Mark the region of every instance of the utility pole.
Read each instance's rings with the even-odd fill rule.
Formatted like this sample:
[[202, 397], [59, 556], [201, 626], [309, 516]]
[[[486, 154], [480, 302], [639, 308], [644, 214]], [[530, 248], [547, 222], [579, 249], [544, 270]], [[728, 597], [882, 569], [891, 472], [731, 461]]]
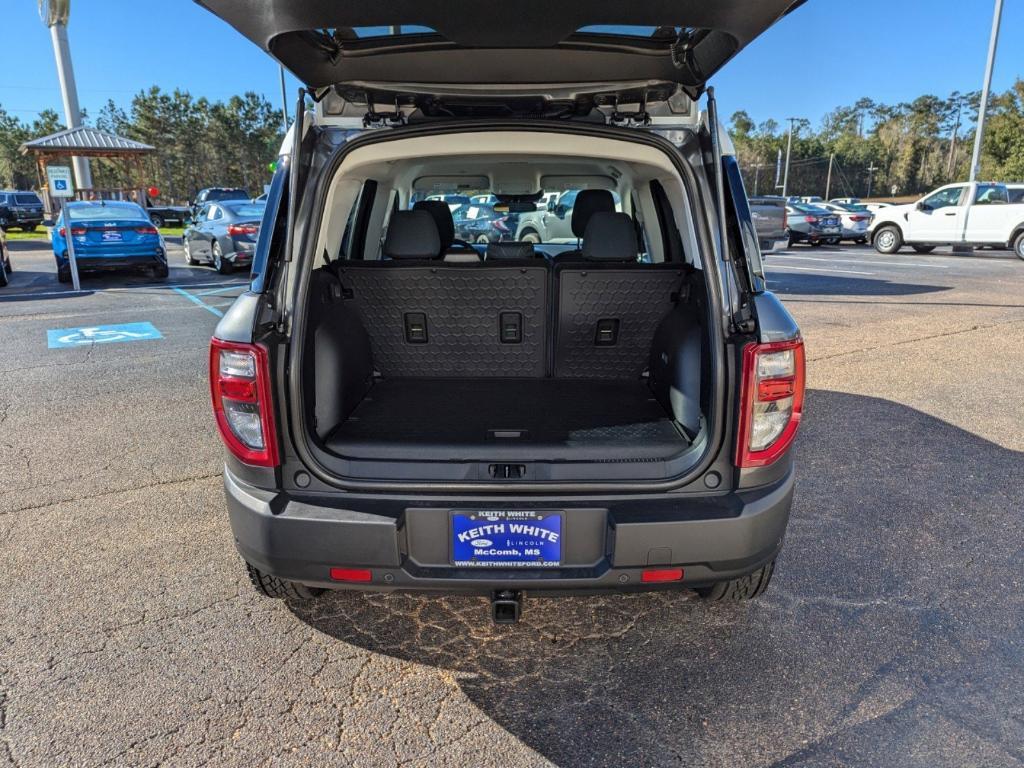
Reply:
[[759, 173], [761, 165], [759, 163], [754, 166], [755, 173], [754, 182], [754, 195], [757, 196], [758, 192]]
[[[69, 2], [54, 2], [40, 2], [40, 10], [44, 20], [50, 30], [61, 91], [66, 123], [69, 129], [81, 127], [82, 122], [67, 33], [67, 25], [69, 17]], [[79, 190], [87, 190], [93, 187], [88, 157], [72, 157], [76, 185]]]
[[790, 123], [790, 128], [788, 134], [786, 157], [785, 168], [782, 187], [782, 196], [786, 198], [788, 189], [788, 178], [789, 172], [794, 124], [797, 118], [791, 117], [786, 119], [788, 119]]
[[873, 173], [879, 169], [872, 163], [867, 169], [869, 175], [868, 180], [867, 193], [866, 197], [871, 198], [872, 189]]
[[827, 201], [830, 199], [830, 193], [831, 183], [835, 154], [833, 151], [830, 155], [824, 199]]
[[279, 65], [280, 73], [280, 84], [282, 100], [282, 108], [283, 132], [286, 134], [288, 130], [289, 126], [286, 85], [285, 80], [285, 71], [283, 65]]
[[976, 181], [980, 166], [985, 120], [993, 70], [1000, 28], [1003, 0], [995, 0], [995, 7], [989, 45], [987, 61], [979, 110], [969, 181]]

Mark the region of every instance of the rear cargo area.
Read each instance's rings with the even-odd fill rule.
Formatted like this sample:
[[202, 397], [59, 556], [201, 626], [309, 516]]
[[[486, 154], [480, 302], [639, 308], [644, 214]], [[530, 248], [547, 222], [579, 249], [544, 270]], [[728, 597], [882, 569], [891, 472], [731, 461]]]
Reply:
[[644, 382], [604, 380], [424, 379], [395, 379], [376, 382], [349, 415], [325, 440], [327, 448], [340, 455], [383, 460], [413, 460], [428, 454], [470, 461], [638, 461], [668, 458], [687, 448], [690, 442]]

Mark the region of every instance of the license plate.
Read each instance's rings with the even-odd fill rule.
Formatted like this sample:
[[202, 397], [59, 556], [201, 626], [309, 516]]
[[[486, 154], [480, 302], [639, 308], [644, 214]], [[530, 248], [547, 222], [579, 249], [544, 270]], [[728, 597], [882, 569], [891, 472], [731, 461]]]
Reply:
[[839, 229], [836, 227], [826, 227], [822, 229], [825, 234], [831, 233], [838, 233]]
[[561, 565], [562, 549], [563, 517], [561, 513], [549, 511], [505, 510], [483, 510], [475, 512], [451, 512], [452, 550], [452, 564], [458, 567], [555, 567]]
[[123, 240], [122, 232], [117, 231], [102, 231], [102, 241], [107, 242], [119, 242]]

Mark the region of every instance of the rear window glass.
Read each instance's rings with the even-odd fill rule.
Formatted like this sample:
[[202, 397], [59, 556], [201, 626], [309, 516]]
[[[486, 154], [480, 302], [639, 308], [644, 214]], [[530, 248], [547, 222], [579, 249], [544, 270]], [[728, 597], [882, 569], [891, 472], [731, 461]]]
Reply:
[[149, 222], [148, 217], [140, 207], [132, 206], [89, 205], [91, 206], [66, 206], [65, 211], [71, 220], [87, 221], [137, 219]]
[[262, 217], [265, 207], [265, 203], [241, 203], [239, 204], [228, 204], [223, 206], [238, 216], [243, 216]]
[[24, 194], [16, 194], [13, 196], [16, 203], [22, 205], [41, 205], [41, 199], [34, 194], [28, 193]]
[[594, 34], [641, 38], [663, 38], [674, 39], [685, 28], [672, 26], [617, 25], [588, 25], [577, 29], [577, 34]]
[[249, 197], [246, 191], [242, 189], [219, 189], [217, 190], [210, 190], [204, 199], [214, 201], [222, 200], [245, 199]]
[[[449, 189], [433, 187], [429, 190], [413, 190], [408, 207], [412, 208], [419, 200], [440, 200], [447, 204], [455, 221], [457, 239], [481, 242], [481, 235], [492, 241], [508, 241], [524, 239], [537, 243], [576, 244], [578, 240], [571, 228], [573, 206], [580, 189], [543, 189], [537, 203], [519, 203], [525, 207], [533, 206], [533, 210], [511, 211], [491, 189], [468, 189], [453, 182]], [[485, 221], [499, 219], [501, 224], [486, 232], [464, 229], [459, 224], [470, 221]], [[616, 191], [610, 190], [617, 212], [623, 210], [620, 198]]]

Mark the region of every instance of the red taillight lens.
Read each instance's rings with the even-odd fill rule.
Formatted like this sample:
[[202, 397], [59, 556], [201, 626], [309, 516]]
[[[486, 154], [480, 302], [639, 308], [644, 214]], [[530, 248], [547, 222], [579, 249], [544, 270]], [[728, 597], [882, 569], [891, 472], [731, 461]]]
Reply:
[[372, 578], [372, 572], [368, 569], [333, 567], [330, 570], [330, 578], [335, 581], [350, 582], [369, 582]]
[[61, 237], [67, 236], [66, 235], [66, 230], [63, 226], [59, 228], [58, 232]]
[[139, 227], [134, 227], [134, 231], [139, 234], [149, 234], [154, 235], [158, 234], [158, 230], [153, 226], [141, 226]]
[[855, 222], [859, 222], [867, 220], [868, 218], [867, 216], [859, 215], [853, 215], [852, 217], [851, 215], [851, 220]]
[[508, 232], [509, 230], [506, 223], [507, 221], [507, 217], [501, 218], [493, 220], [493, 226], [500, 231], [504, 232]]
[[747, 345], [743, 353], [743, 361], [740, 417], [735, 462], [738, 467], [755, 467], [771, 464], [783, 455], [794, 439], [801, 419], [805, 385], [805, 358], [802, 338], [790, 341]]
[[808, 215], [804, 217], [804, 221], [807, 223], [814, 224], [812, 223], [817, 223], [818, 219], [817, 217]]
[[679, 581], [683, 579], [684, 572], [682, 568], [663, 568], [659, 569], [646, 569], [641, 572], [641, 582], [646, 583], [659, 583]]
[[241, 461], [250, 465], [273, 467], [278, 465], [279, 457], [270, 391], [269, 365], [266, 348], [258, 345], [228, 342], [213, 338], [210, 344], [210, 378], [213, 409], [221, 438], [231, 453]]
[[259, 230], [259, 226], [254, 224], [237, 225], [233, 224], [228, 226], [227, 230], [228, 234], [234, 236], [256, 234]]
[[[71, 234], [74, 236], [82, 236], [86, 234], [87, 230], [85, 227], [71, 227]], [[66, 230], [64, 226], [59, 228], [58, 232], [61, 237], [66, 236]]]

